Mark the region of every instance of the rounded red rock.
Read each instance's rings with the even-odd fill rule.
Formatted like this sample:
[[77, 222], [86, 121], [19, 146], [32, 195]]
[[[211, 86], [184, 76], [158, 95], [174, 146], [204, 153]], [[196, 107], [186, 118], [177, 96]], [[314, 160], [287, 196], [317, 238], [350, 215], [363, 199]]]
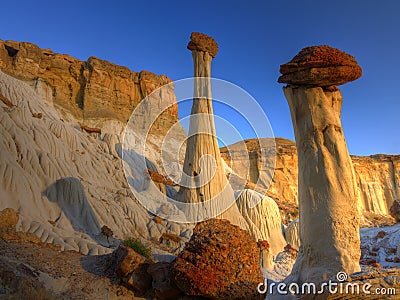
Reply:
[[281, 75], [278, 80], [279, 83], [286, 83], [292, 85], [301, 85], [318, 86], [323, 87], [340, 85], [358, 79], [362, 74], [362, 70], [354, 57], [338, 49], [325, 45], [321, 46], [312, 46], [304, 48], [289, 62], [280, 66]]

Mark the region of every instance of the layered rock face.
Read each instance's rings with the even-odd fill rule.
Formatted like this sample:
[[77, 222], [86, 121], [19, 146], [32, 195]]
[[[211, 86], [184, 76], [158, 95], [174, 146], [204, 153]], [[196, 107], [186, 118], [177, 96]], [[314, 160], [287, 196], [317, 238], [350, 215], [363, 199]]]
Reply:
[[191, 40], [188, 45], [188, 49], [192, 51], [192, 55], [194, 63], [194, 96], [190, 120], [190, 124], [185, 157], [183, 168], [184, 173], [181, 181], [181, 185], [178, 196], [178, 200], [193, 205], [187, 205], [186, 213], [191, 221], [199, 221], [213, 217], [217, 217], [230, 220], [233, 224], [238, 225], [247, 230], [247, 225], [234, 202], [234, 194], [233, 190], [229, 184], [225, 175], [217, 140], [213, 112], [211, 89], [211, 62], [218, 50], [218, 44], [210, 37], [203, 34], [194, 32], [191, 36]]
[[265, 162], [268, 158], [262, 155], [259, 141], [256, 139], [244, 140], [248, 152], [244, 152], [240, 142], [220, 149], [222, 157], [229, 166], [234, 165], [236, 174], [244, 179], [247, 179], [249, 183], [256, 184], [259, 191], [265, 193], [268, 189], [268, 195], [272, 195], [275, 199], [288, 202], [297, 203], [297, 179], [298, 175], [297, 166], [297, 152], [295, 142], [281, 138], [276, 138], [275, 140], [263, 139], [262, 144], [268, 147], [264, 153], [270, 153], [275, 150], [275, 168], [272, 181], [270, 179], [270, 170], [263, 167], [269, 164]]
[[[248, 153], [242, 153], [241, 149], [237, 143], [220, 149], [222, 158], [230, 165], [240, 166], [243, 159], [243, 166], [247, 165], [247, 158], [250, 158], [249, 168], [235, 169], [240, 177], [247, 178], [249, 182], [254, 184], [259, 183], [259, 192], [266, 193], [274, 199], [280, 202], [290, 202], [294, 204], [298, 204], [298, 171], [297, 167], [298, 161], [296, 144], [288, 139], [275, 138], [276, 150], [276, 166], [273, 179], [268, 190], [263, 178], [267, 178], [268, 174], [268, 170], [264, 170], [262, 167], [266, 158], [261, 155], [259, 144], [256, 140], [245, 140]], [[358, 202], [361, 210], [385, 215], [389, 215], [389, 210], [394, 200], [400, 198], [400, 155], [382, 155], [372, 155], [367, 157], [357, 156], [351, 156], [351, 158], [355, 172], [358, 192]], [[262, 144], [269, 144], [265, 142]]]
[[[4, 41], [0, 40], [0, 70], [31, 85], [41, 98], [54, 103], [55, 107], [63, 111], [65, 120], [70, 120], [69, 114], [81, 124], [93, 127], [102, 127], [106, 132], [109, 124], [105, 121], [122, 122], [123, 126], [117, 129], [121, 132], [132, 112], [139, 102], [157, 88], [172, 82], [166, 75], [158, 76], [148, 71], [134, 72], [125, 67], [114, 64], [91, 56], [87, 61], [81, 61], [68, 55], [55, 53], [48, 49], [42, 49], [33, 44], [25, 42]], [[164, 101], [170, 101], [171, 107], [156, 121], [154, 128], [164, 131], [178, 121], [178, 112], [174, 94], [172, 88], [169, 97], [164, 97]], [[108, 130], [116, 134], [115, 130]]]
[[400, 155], [373, 155], [366, 157], [352, 156], [353, 165], [355, 170], [357, 187], [358, 187], [359, 197], [359, 202], [362, 209], [380, 214], [389, 215], [390, 213], [390, 208], [395, 200], [400, 198]]
[[[298, 152], [298, 165], [299, 175], [298, 179], [299, 205], [300, 251], [291, 275], [288, 280], [319, 283], [326, 278], [333, 278], [338, 272], [343, 271], [350, 274], [360, 270], [359, 261], [360, 255], [359, 216], [357, 192], [354, 171], [345, 140], [340, 118], [342, 99], [341, 92], [334, 85], [342, 84], [353, 79], [345, 76], [339, 76], [333, 75], [330, 82], [322, 83], [311, 74], [305, 75], [307, 79], [298, 86], [291, 86], [297, 76], [294, 72], [292, 77], [279, 78], [281, 82], [290, 84], [283, 89], [290, 108]], [[339, 51], [328, 49], [327, 58], [332, 57], [332, 62], [341, 61], [345, 65], [352, 63], [348, 56], [344, 55]], [[321, 69], [325, 69], [327, 65], [335, 69], [336, 65], [326, 58], [326, 64], [322, 65]], [[313, 65], [312, 58], [310, 65], [307, 54], [304, 58], [304, 66]], [[326, 85], [330, 86], [329, 90], [321, 88]], [[314, 47], [317, 54], [321, 47]], [[341, 55], [341, 59], [335, 59], [337, 55]], [[312, 87], [307, 86], [311, 83]]]

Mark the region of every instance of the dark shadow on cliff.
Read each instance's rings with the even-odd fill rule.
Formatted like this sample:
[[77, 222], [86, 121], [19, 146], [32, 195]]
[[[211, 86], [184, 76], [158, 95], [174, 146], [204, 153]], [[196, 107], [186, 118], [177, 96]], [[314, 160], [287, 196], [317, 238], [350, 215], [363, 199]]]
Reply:
[[144, 156], [131, 149], [127, 150], [123, 149], [123, 156], [122, 156], [124, 163], [124, 168], [131, 174], [126, 174], [127, 181], [131, 187], [135, 189], [135, 191], [139, 192], [147, 190], [150, 182], [150, 178], [147, 169], [149, 169], [153, 171], [158, 172], [158, 171], [154, 163], [152, 162]]
[[[157, 168], [155, 164], [146, 157], [138, 153], [132, 149], [127, 150], [123, 149], [123, 160], [126, 178], [130, 188], [138, 194], [149, 192], [146, 197], [152, 198], [156, 199], [159, 195], [159, 190], [150, 190], [150, 185], [152, 184], [152, 180], [148, 170], [150, 170], [162, 174]], [[167, 197], [163, 197], [163, 201], [161, 201], [154, 206], [150, 208], [150, 206], [144, 206], [151, 214], [160, 214], [160, 210], [162, 206], [166, 205], [173, 210], [180, 209], [176, 206], [176, 202], [171, 200], [176, 198], [177, 192], [172, 186], [165, 186], [165, 192]], [[157, 184], [154, 181], [153, 184]], [[151, 194], [156, 193], [158, 194]]]
[[49, 201], [57, 203], [65, 215], [70, 221], [75, 231], [83, 232], [88, 234], [94, 239], [100, 232], [100, 225], [90, 203], [88, 201], [82, 184], [78, 178], [70, 177], [66, 177], [58, 180], [46, 189], [42, 194], [47, 197]]

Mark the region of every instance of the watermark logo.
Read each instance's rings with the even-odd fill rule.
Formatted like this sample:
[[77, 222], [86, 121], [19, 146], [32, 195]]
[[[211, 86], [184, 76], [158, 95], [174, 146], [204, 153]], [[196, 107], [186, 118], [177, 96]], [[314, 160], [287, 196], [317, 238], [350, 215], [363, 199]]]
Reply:
[[373, 287], [370, 283], [366, 282], [365, 283], [354, 281], [355, 282], [348, 281], [348, 274], [344, 272], [337, 272], [335, 281], [331, 280], [324, 282], [319, 285], [310, 282], [310, 283], [305, 282], [300, 284], [295, 282], [290, 283], [280, 282], [278, 283], [266, 280], [262, 283], [258, 283], [257, 290], [260, 294], [289, 295], [316, 295], [328, 293], [331, 294], [345, 294], [368, 295], [396, 295], [396, 288]]
[[[169, 83], [155, 90], [142, 100], [134, 110], [124, 132], [122, 147], [122, 157], [125, 176], [135, 198], [151, 213], [175, 222], [194, 223], [215, 217], [229, 208], [251, 180], [252, 188], [268, 189], [274, 175], [276, 150], [273, 132], [267, 117], [257, 101], [248, 93], [236, 85], [220, 79], [210, 78], [210, 85], [212, 89], [212, 107], [208, 113], [192, 113], [182, 117], [173, 124], [171, 113], [176, 113], [176, 106], [190, 108], [193, 100], [193, 89], [196, 78], [189, 78]], [[189, 139], [195, 140], [199, 135], [212, 135], [221, 147], [237, 141], [232, 152], [230, 147], [226, 147], [225, 157], [230, 158], [230, 165], [215, 160], [214, 156], [205, 153], [200, 157], [194, 157], [198, 171], [188, 174], [185, 170], [184, 162], [185, 150]], [[180, 198], [184, 189], [199, 190], [208, 183], [214, 189], [212, 197], [195, 203]], [[252, 144], [259, 144], [258, 153], [251, 153], [259, 156], [252, 161], [249, 153], [250, 151], [243, 140], [247, 137], [253, 137]], [[214, 181], [221, 173], [221, 167], [228, 178], [222, 186], [215, 185]], [[250, 172], [251, 164], [257, 161], [257, 169], [264, 171], [257, 178]], [[263, 197], [254, 197], [251, 207], [256, 206]], [[209, 94], [202, 95], [196, 94], [196, 98], [207, 100]], [[189, 128], [187, 135], [182, 127]], [[210, 147], [210, 145], [198, 145], [198, 147]], [[154, 180], [155, 176], [161, 180]], [[202, 105], [207, 102], [198, 102]], [[165, 183], [164, 188], [160, 182]], [[201, 198], [201, 192], [197, 192]]]
[[342, 271], [340, 272], [338, 272], [336, 276], [336, 278], [339, 282], [343, 282], [347, 281], [348, 277], [347, 273]]

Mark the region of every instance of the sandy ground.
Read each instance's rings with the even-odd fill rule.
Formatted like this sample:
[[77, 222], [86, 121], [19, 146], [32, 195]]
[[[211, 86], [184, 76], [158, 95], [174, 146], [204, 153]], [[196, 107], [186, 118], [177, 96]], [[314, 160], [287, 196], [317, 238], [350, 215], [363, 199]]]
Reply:
[[135, 297], [133, 293], [124, 287], [114, 283], [115, 279], [106, 276], [108, 263], [110, 255], [86, 256], [74, 251], [60, 251], [58, 247], [38, 241], [28, 235], [9, 232], [5, 240], [0, 238], [0, 299], [145, 299]]

